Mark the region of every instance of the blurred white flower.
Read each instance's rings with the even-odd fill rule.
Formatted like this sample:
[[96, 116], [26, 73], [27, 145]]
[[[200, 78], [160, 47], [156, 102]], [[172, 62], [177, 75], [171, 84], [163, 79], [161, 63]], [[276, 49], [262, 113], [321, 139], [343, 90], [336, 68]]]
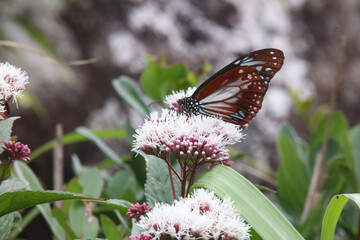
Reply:
[[21, 70], [21, 69], [9, 64], [10, 63], [0, 63], [0, 101], [2, 102], [6, 102], [12, 100], [17, 103], [17, 99], [21, 97], [22, 97], [22, 92], [25, 88], [25, 85], [28, 84], [28, 78], [27, 73]]
[[142, 127], [136, 130], [135, 139], [133, 145], [133, 151], [141, 151], [147, 154], [154, 155], [166, 159], [170, 154], [174, 156], [180, 161], [193, 166], [199, 166], [204, 163], [221, 163], [227, 165], [231, 165], [230, 157], [225, 146], [230, 144], [234, 144], [241, 141], [244, 136], [240, 127], [223, 121], [217, 118], [202, 116], [203, 115], [193, 116], [183, 115], [171, 110], [163, 109], [161, 115], [156, 112], [151, 113], [150, 118], [146, 120]]
[[149, 234], [155, 239], [212, 239], [216, 240], [225, 239], [250, 239], [249, 231], [251, 227], [243, 220], [229, 198], [222, 200], [216, 197], [213, 192], [202, 189], [196, 189], [190, 197], [174, 201], [172, 205], [161, 203], [157, 203], [151, 211], [137, 223], [144, 231], [143, 233]]

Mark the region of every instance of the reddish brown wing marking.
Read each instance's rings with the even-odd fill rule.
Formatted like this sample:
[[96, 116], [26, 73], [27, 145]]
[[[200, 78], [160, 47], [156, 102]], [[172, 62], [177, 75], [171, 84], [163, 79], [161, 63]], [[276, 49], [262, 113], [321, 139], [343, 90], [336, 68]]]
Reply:
[[243, 125], [251, 121], [256, 115], [262, 106], [263, 98], [268, 88], [269, 83], [272, 78], [280, 69], [284, 60], [284, 56], [281, 50], [273, 49], [265, 49], [256, 51], [234, 61], [221, 70], [201, 85], [191, 97], [199, 101], [200, 113], [206, 115], [219, 115], [224, 120], [234, 124]]

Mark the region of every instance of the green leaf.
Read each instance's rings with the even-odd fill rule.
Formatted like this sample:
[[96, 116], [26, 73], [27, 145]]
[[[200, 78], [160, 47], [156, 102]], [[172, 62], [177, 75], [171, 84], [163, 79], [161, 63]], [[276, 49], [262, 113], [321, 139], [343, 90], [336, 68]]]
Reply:
[[[0, 145], [3, 145], [4, 141], [4, 140], [9, 141], [11, 136], [12, 128], [14, 121], [20, 117], [11, 117], [4, 120], [0, 121]], [[0, 154], [4, 151], [3, 148], [0, 147]]]
[[277, 178], [278, 184], [278, 189], [279, 193], [278, 198], [291, 204], [291, 208], [293, 208], [300, 212], [302, 211], [305, 200], [307, 193], [309, 181], [309, 178], [306, 173], [305, 167], [302, 161], [298, 157], [296, 149], [288, 138], [284, 137], [280, 137], [278, 141], [278, 150], [281, 160], [281, 164], [279, 169]]
[[[332, 121], [330, 129], [330, 138], [336, 141], [341, 141], [341, 135], [342, 135], [350, 130], [349, 129], [348, 123], [345, 117], [342, 113], [338, 112], [337, 112], [332, 115]], [[314, 155], [324, 141], [324, 136], [326, 125], [327, 125], [328, 115], [325, 115], [321, 120], [312, 138], [310, 146], [311, 146], [310, 152], [314, 157]]]
[[88, 170], [87, 170], [80, 174], [79, 179], [79, 183], [82, 187], [83, 189], [83, 193], [88, 196], [95, 197], [100, 197], [104, 183], [104, 181], [101, 176], [100, 171], [96, 168], [92, 168]]
[[[69, 222], [72, 229], [77, 236], [83, 238], [96, 238], [99, 230], [99, 223], [97, 218], [93, 216], [92, 215], [92, 211], [88, 210], [84, 205], [82, 201], [72, 201], [69, 212]], [[88, 202], [86, 204], [90, 206], [89, 208], [91, 207], [92, 203]]]
[[153, 62], [149, 63], [142, 73], [140, 79], [141, 85], [146, 95], [150, 97], [156, 101], [162, 101], [165, 95], [170, 94], [171, 91], [176, 90], [185, 89], [193, 85], [193, 78], [192, 76], [184, 64], [179, 63], [168, 66], [165, 62]]
[[[62, 200], [77, 199], [102, 201], [104, 199], [95, 198], [80, 194], [68, 192], [48, 191], [19, 191], [15, 192], [8, 192], [0, 195], [0, 216], [25, 208], [41, 204]], [[52, 218], [51, 212], [48, 218]]]
[[58, 209], [60, 208], [55, 208], [53, 211], [54, 216], [56, 220], [57, 220], [60, 225], [64, 230], [68, 238], [72, 239], [76, 239], [77, 237], [76, 235], [69, 226], [66, 220], [66, 216], [62, 209]]
[[[29, 183], [28, 189], [35, 190], [43, 190], [43, 189], [39, 181], [36, 176], [28, 166], [24, 163], [19, 161], [15, 161], [14, 166], [13, 164], [15, 172], [19, 179], [25, 181]], [[52, 232], [57, 238], [61, 240], [65, 239], [65, 234], [63, 230], [60, 226], [54, 219], [52, 215], [51, 209], [49, 204], [45, 204], [37, 206], [48, 224]], [[34, 202], [33, 205], [37, 204], [39, 204]], [[26, 207], [30, 206], [32, 205], [26, 205], [28, 206]], [[16, 211], [17, 209], [13, 210]]]
[[[145, 160], [146, 158], [147, 172], [147, 180], [145, 186], [145, 194], [147, 201], [148, 205], [154, 206], [156, 202], [168, 203], [173, 203], [173, 198], [171, 185], [169, 177], [168, 167], [164, 160], [161, 159], [154, 156], [144, 155]], [[173, 173], [173, 176], [176, 193], [177, 198], [180, 197], [180, 182], [178, 178]]]
[[290, 240], [304, 239], [290, 223], [272, 203], [257, 188], [241, 175], [229, 167], [219, 165], [212, 168], [199, 179], [193, 186], [193, 188], [205, 188], [215, 192], [217, 196], [223, 198], [228, 195], [234, 202], [235, 206], [239, 209], [242, 216], [255, 230], [264, 240]]
[[8, 236], [9, 238], [10, 231], [13, 225], [14, 217], [12, 212], [11, 214], [10, 214], [0, 217], [0, 240], [5, 240], [9, 239]]
[[[357, 182], [359, 186], [360, 184], [360, 142], [360, 124], [352, 129], [350, 135], [352, 146], [353, 163], [356, 179], [357, 177]], [[360, 189], [356, 190], [359, 191], [360, 191]]]
[[[91, 132], [99, 138], [110, 139], [122, 139], [126, 137], [125, 131], [121, 130], [95, 130]], [[62, 143], [65, 145], [80, 142], [88, 141], [89, 139], [83, 135], [79, 133], [69, 133], [64, 135], [62, 139]], [[38, 148], [32, 152], [29, 156], [32, 160], [36, 158], [42, 154], [54, 148], [55, 140], [51, 140]], [[1, 125], [0, 127], [0, 133], [1, 131]]]
[[0, 179], [1, 181], [4, 180], [8, 179], [11, 175], [11, 172], [6, 160], [3, 160], [1, 164], [0, 165]]
[[121, 193], [126, 189], [129, 188], [136, 190], [136, 188], [137, 182], [133, 172], [129, 169], [130, 170], [123, 170], [116, 173], [108, 182], [106, 187], [106, 191], [108, 195], [112, 198], [119, 198]]
[[17, 179], [13, 177], [11, 178], [6, 180], [1, 183], [0, 188], [0, 194], [2, 194], [6, 192], [12, 192], [20, 190], [25, 190], [28, 185], [28, 183], [22, 180]]
[[104, 215], [101, 215], [100, 218], [101, 224], [105, 233], [107, 239], [112, 240], [121, 240], [122, 238], [120, 233], [117, 229], [115, 224], [111, 221], [111, 219]]
[[104, 154], [106, 156], [114, 161], [118, 166], [122, 167], [126, 167], [126, 166], [116, 153], [109, 147], [99, 138], [91, 131], [88, 128], [84, 127], [77, 127], [76, 130], [78, 132], [86, 137], [94, 143]]
[[148, 107], [144, 102], [141, 96], [140, 90], [137, 87], [132, 79], [126, 76], [121, 76], [117, 79], [114, 79], [112, 82], [114, 88], [121, 98], [125, 100], [140, 116], [144, 117], [148, 115], [150, 111]]
[[333, 197], [329, 205], [328, 206], [324, 216], [321, 232], [321, 240], [323, 240], [334, 239], [334, 235], [336, 227], [339, 217], [345, 205], [348, 201], [349, 199], [355, 202], [360, 209], [360, 194], [340, 194], [342, 195], [337, 195]]

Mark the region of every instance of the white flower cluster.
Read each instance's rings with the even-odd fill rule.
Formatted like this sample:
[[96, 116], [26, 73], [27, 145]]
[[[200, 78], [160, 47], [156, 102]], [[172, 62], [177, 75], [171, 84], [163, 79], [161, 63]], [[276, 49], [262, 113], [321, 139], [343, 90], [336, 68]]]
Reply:
[[22, 71], [21, 69], [9, 64], [10, 63], [0, 63], [0, 100], [1, 102], [5, 102], [10, 100], [13, 99], [13, 101], [17, 103], [17, 99], [21, 97], [22, 96], [22, 92], [25, 88], [25, 85], [28, 84], [28, 77], [26, 73], [27, 72]]
[[216, 240], [225, 239], [250, 239], [249, 231], [251, 227], [240, 217], [239, 213], [229, 198], [222, 200], [216, 197], [213, 192], [202, 189], [196, 189], [190, 198], [182, 198], [171, 205], [162, 203], [157, 203], [151, 211], [137, 223], [144, 231], [144, 233], [151, 235], [155, 239], [205, 239], [212, 239]]
[[[221, 149], [230, 144], [234, 144], [241, 141], [244, 136], [240, 127], [223, 121], [217, 118], [199, 115], [189, 117], [171, 110], [163, 109], [161, 115], [156, 112], [151, 113], [149, 119], [146, 119], [144, 124], [136, 130], [136, 134], [134, 136], [133, 151], [142, 151], [149, 154], [160, 156], [166, 152], [170, 153], [171, 152], [177, 150], [181, 147], [177, 142], [184, 137], [192, 139], [189, 141], [190, 146], [185, 146], [187, 150], [193, 151], [195, 147], [200, 147], [204, 144], [213, 148]], [[201, 144], [201, 146], [193, 146], [190, 142]], [[169, 146], [169, 143], [174, 143], [174, 146]]]

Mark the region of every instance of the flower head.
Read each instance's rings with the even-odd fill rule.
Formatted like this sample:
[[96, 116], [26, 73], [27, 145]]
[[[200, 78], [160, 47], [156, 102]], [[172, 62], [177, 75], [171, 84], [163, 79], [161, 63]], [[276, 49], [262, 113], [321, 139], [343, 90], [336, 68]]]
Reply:
[[0, 63], [0, 101], [5, 102], [9, 101], [9, 100], [13, 99], [14, 103], [18, 101], [16, 100], [22, 96], [22, 92], [25, 88], [25, 86], [28, 82], [28, 77], [26, 73], [19, 68], [14, 67], [16, 66], [11, 65], [8, 63]]
[[129, 219], [134, 218], [135, 218], [135, 221], [138, 222], [140, 220], [141, 216], [145, 215], [148, 212], [153, 208], [145, 203], [141, 204], [141, 205], [138, 203], [131, 205], [131, 208], [129, 208], [127, 213], [125, 214], [127, 215]]
[[177, 91], [173, 91], [172, 94], [165, 96], [165, 98], [164, 103], [169, 106], [169, 108], [176, 111], [176, 112], [180, 112], [179, 103], [178, 105], [178, 100], [183, 98], [185, 97], [189, 97], [195, 92], [196, 88], [197, 87], [191, 87], [187, 89], [186, 92], [183, 90]]
[[142, 233], [141, 235], [137, 236], [138, 235], [134, 236], [130, 236], [129, 239], [130, 240], [151, 240], [154, 238], [149, 235]]
[[182, 198], [171, 205], [167, 204], [159, 203], [144, 217], [137, 223], [144, 231], [143, 233], [149, 234], [155, 239], [212, 239], [216, 240], [225, 239], [249, 239], [249, 232], [250, 226], [245, 223], [229, 198], [222, 200], [216, 197], [213, 192], [202, 189], [196, 189], [191, 197], [186, 198]]
[[20, 142], [8, 141], [4, 141], [4, 145], [0, 146], [6, 151], [7, 151], [10, 156], [11, 160], [17, 159], [19, 160], [26, 161], [30, 161], [30, 159], [28, 156], [31, 152], [31, 151], [28, 146], [29, 145], [25, 145]]
[[161, 116], [157, 112], [151, 113], [150, 118], [146, 120], [143, 126], [136, 130], [135, 139], [133, 146], [135, 151], [141, 151], [147, 154], [158, 156], [164, 159], [169, 155], [174, 155], [180, 161], [185, 161], [189, 164], [198, 166], [206, 162], [214, 164], [218, 163], [222, 163], [227, 165], [231, 165], [230, 156], [225, 148], [226, 145], [233, 144], [240, 142], [243, 137], [240, 127], [223, 121], [217, 118], [204, 116], [200, 115], [196, 116], [188, 116], [179, 114], [174, 111], [163, 109]]

